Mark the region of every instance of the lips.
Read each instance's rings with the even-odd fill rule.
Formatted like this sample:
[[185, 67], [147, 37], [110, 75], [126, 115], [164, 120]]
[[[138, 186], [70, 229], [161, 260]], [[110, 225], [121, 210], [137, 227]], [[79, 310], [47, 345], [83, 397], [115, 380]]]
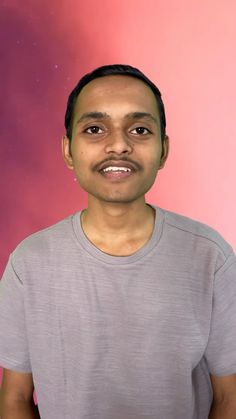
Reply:
[[100, 174], [105, 178], [113, 182], [121, 182], [121, 181], [126, 179], [133, 175], [133, 174], [139, 170], [139, 166], [135, 163], [130, 161], [122, 160], [110, 160], [102, 163], [98, 165], [97, 169]]
[[107, 173], [107, 172], [111, 173], [118, 172], [136, 172], [138, 169], [137, 165], [135, 163], [128, 161], [119, 161], [112, 160], [104, 162], [98, 166], [98, 171], [102, 173]]
[[110, 166], [107, 167], [101, 170], [105, 173], [112, 172], [114, 173], [115, 172], [131, 172], [131, 169], [126, 167]]

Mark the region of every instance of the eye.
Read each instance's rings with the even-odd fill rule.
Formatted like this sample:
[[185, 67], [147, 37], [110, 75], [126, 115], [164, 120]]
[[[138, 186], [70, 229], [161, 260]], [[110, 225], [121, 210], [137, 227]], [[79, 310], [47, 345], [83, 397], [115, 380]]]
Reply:
[[141, 127], [137, 127], [133, 129], [130, 131], [132, 134], [139, 135], [146, 135], [151, 133], [151, 131], [145, 127], [139, 126]]
[[100, 127], [96, 126], [91, 126], [87, 128], [83, 131], [86, 133], [91, 134], [102, 134], [103, 132], [103, 131]]

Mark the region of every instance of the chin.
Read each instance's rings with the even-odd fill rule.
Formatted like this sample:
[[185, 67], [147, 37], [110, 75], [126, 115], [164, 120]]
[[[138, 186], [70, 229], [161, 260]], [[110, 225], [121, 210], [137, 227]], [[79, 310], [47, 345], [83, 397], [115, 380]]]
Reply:
[[120, 204], [127, 204], [132, 203], [138, 200], [145, 195], [145, 193], [137, 194], [138, 195], [128, 194], [130, 195], [125, 194], [121, 194], [115, 193], [117, 194], [99, 194], [93, 195], [95, 198], [101, 202], [107, 203]]
[[100, 188], [95, 190], [81, 185], [84, 190], [88, 193], [91, 198], [96, 200], [100, 202], [108, 203], [121, 204], [125, 204], [132, 203], [136, 201], [145, 196], [146, 193], [150, 190], [153, 183], [150, 185], [146, 185], [138, 190], [134, 191], [134, 187], [132, 191], [130, 187], [129, 190], [123, 190], [113, 186], [106, 190]]

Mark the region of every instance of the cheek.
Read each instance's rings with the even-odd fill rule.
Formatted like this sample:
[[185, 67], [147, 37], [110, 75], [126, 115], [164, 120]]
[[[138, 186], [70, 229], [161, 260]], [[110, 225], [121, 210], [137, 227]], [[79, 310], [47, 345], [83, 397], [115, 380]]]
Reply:
[[153, 150], [153, 152], [152, 156], [149, 160], [149, 169], [152, 171], [157, 171], [160, 165], [161, 157], [161, 151], [159, 151]]
[[140, 151], [140, 155], [142, 156], [143, 162], [151, 166], [156, 166], [160, 163], [162, 152], [162, 145], [158, 139], [156, 137], [147, 147], [143, 147], [143, 149], [137, 151]]
[[80, 163], [84, 162], [88, 165], [96, 159], [96, 155], [98, 151], [94, 144], [89, 144], [81, 139], [77, 139], [72, 146], [72, 148], [71, 152], [74, 160], [78, 161]]
[[86, 154], [84, 149], [77, 146], [77, 147], [74, 146], [73, 148], [72, 146], [71, 153], [74, 164], [75, 167], [79, 167], [83, 165], [84, 166], [86, 162], [86, 160], [89, 161], [86, 158]]

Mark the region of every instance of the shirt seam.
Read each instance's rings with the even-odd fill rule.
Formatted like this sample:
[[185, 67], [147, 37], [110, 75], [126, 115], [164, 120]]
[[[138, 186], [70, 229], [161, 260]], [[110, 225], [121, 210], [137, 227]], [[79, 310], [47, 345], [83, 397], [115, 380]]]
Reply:
[[[166, 224], [167, 224], [172, 227], [179, 230], [186, 232], [194, 236], [200, 237], [204, 239], [213, 243], [217, 246], [217, 247], [223, 254], [226, 259], [227, 260], [231, 255], [232, 257], [233, 252], [229, 253], [231, 254], [226, 254], [224, 250], [220, 245], [221, 244], [217, 243], [214, 239], [211, 239], [211, 238], [199, 233], [190, 231], [186, 228], [182, 228], [173, 224], [166, 219]], [[224, 265], [223, 263], [222, 267]]]
[[[234, 256], [232, 253], [226, 260], [222, 266], [218, 269], [217, 270], [215, 273], [215, 277], [218, 275], [218, 278], [215, 278], [215, 282], [216, 280], [219, 281], [220, 281], [222, 275], [231, 268], [232, 265], [236, 264], [236, 259], [235, 261], [233, 257], [232, 263], [230, 263], [228, 267], [225, 269], [223, 269], [224, 267], [228, 262], [230, 258]], [[223, 271], [219, 273], [219, 272], [222, 268], [223, 270]]]
[[14, 265], [13, 261], [14, 255], [14, 253], [11, 253], [10, 255], [10, 259], [9, 257], [11, 267], [15, 275], [21, 284], [21, 285], [25, 285], [24, 284], [19, 275], [16, 271]]

